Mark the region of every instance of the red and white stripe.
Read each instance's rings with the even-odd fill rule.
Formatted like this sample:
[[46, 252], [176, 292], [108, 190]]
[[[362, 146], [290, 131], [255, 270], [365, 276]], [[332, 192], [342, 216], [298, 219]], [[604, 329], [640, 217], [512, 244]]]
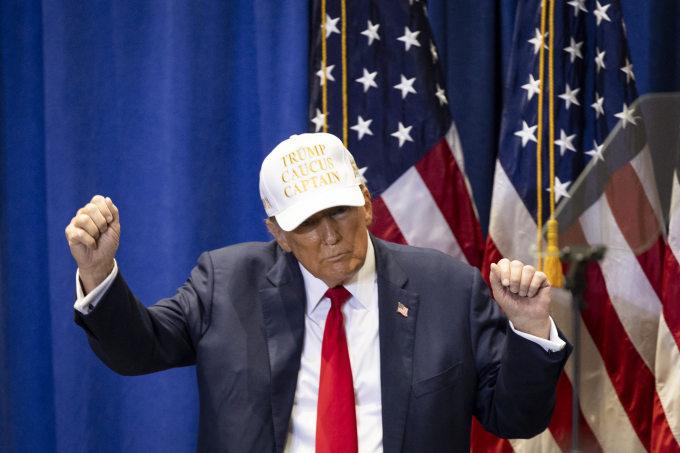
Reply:
[[654, 423], [655, 427], [652, 438], [652, 451], [657, 452], [680, 452], [680, 311], [680, 210], [680, 183], [676, 172], [673, 179], [673, 187], [668, 240], [666, 247], [662, 296], [663, 306], [663, 311], [660, 317], [655, 364], [656, 387], [657, 397], [654, 402]]
[[[680, 403], [680, 296], [680, 268], [675, 260], [674, 276], [669, 276], [672, 269], [667, 257], [664, 305], [661, 297], [663, 273], [664, 227], [649, 151], [646, 147], [636, 158], [613, 175], [600, 199], [586, 210], [568, 232], [560, 237], [560, 245], [577, 244], [605, 244], [610, 251], [601, 262], [591, 265], [588, 271], [587, 309], [581, 314], [581, 391], [579, 396], [581, 416], [581, 448], [587, 451], [678, 451]], [[535, 264], [536, 224], [519, 197], [501, 165], [497, 163], [489, 233], [483, 268], [503, 257]], [[560, 381], [555, 415], [548, 431], [534, 439], [517, 441], [498, 441], [494, 450], [487, 449], [492, 443], [488, 433], [480, 433], [478, 424], [473, 435], [473, 451], [514, 451], [518, 452], [569, 451], [571, 444], [571, 397], [572, 363], [567, 363], [566, 376]], [[568, 338], [572, 332], [572, 315], [567, 292], [553, 290], [552, 316]], [[676, 222], [678, 230], [669, 245], [675, 244], [675, 257], [680, 256], [680, 216]], [[668, 319], [674, 310], [675, 319], [669, 324]], [[672, 299], [675, 306], [668, 308]]]
[[469, 183], [465, 174], [463, 154], [455, 125], [452, 124], [446, 136], [441, 140], [415, 165], [408, 170], [377, 198], [373, 200], [374, 220], [371, 230], [378, 237], [394, 242], [437, 249], [472, 265], [480, 267], [483, 245], [481, 230]]

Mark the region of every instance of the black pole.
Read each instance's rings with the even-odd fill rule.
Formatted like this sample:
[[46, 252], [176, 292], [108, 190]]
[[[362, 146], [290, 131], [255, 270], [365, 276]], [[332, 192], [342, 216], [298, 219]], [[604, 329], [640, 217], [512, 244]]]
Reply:
[[565, 288], [569, 289], [572, 293], [573, 323], [573, 369], [572, 384], [573, 388], [572, 399], [572, 448], [569, 453], [580, 453], [579, 444], [579, 403], [580, 381], [580, 311], [586, 308], [583, 296], [587, 288], [587, 282], [585, 274], [588, 263], [602, 259], [607, 248], [603, 246], [587, 246], [589, 247], [575, 248], [565, 247], [560, 253], [560, 260], [570, 263], [566, 277]]
[[580, 452], [579, 447], [579, 403], [580, 381], [580, 309], [581, 297], [578, 295], [573, 295], [573, 334], [574, 348], [573, 352], [572, 401], [572, 446], [571, 453], [576, 453]]

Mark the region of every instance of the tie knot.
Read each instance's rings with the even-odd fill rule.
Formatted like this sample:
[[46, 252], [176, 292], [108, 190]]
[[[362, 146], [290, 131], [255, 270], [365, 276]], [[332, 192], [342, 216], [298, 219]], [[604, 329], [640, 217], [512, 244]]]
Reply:
[[332, 308], [336, 308], [340, 309], [345, 302], [351, 297], [351, 293], [343, 286], [338, 286], [334, 288], [330, 288], [326, 291], [325, 296], [331, 300]]

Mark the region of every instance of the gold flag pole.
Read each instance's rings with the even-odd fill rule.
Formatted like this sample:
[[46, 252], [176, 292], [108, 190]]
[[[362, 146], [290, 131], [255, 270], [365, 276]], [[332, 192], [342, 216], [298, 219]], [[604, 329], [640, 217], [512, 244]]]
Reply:
[[327, 104], [327, 82], [326, 78], [327, 72], [326, 70], [327, 66], [327, 54], [326, 31], [326, 0], [321, 0], [321, 12], [322, 16], [321, 20], [322, 48], [322, 75], [321, 79], [322, 87], [322, 99], [323, 121], [323, 132], [327, 133], [327, 115], [328, 111]]
[[546, 20], [547, 0], [542, 0], [541, 19], [541, 31], [539, 65], [539, 83], [540, 89], [538, 95], [537, 153], [537, 242], [538, 270], [542, 272], [543, 266], [543, 262], [541, 254], [542, 250], [542, 217], [543, 213], [542, 198], [542, 149], [543, 127], [543, 95], [544, 91], [543, 87], [544, 76], [545, 56], [544, 48], [545, 44]]
[[347, 71], [346, 30], [347, 19], [346, 10], [346, 0], [341, 0], [342, 14], [342, 33], [341, 37], [342, 55], [342, 82], [343, 104], [343, 143], [346, 148], [348, 148], [348, 102], [347, 79]]

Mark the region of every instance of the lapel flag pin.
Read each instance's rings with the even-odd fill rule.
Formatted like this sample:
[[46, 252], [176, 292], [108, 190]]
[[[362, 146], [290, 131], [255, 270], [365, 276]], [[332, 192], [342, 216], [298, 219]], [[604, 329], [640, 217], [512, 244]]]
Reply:
[[405, 306], [400, 302], [398, 302], [398, 307], [397, 312], [401, 314], [402, 316], [407, 317], [408, 317], [408, 312], [409, 308]]

